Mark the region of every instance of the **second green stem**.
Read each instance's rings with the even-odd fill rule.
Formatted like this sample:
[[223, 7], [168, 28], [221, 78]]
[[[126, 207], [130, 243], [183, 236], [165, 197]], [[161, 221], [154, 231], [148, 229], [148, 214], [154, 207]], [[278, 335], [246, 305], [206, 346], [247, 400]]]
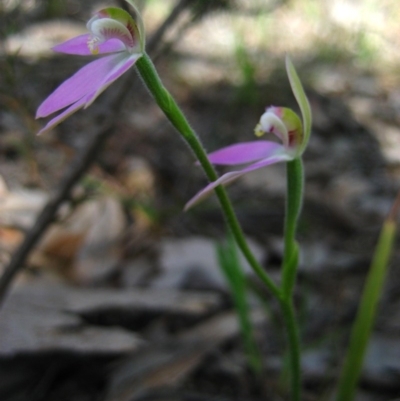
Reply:
[[301, 366], [300, 337], [293, 302], [293, 292], [296, 278], [298, 263], [298, 246], [295, 237], [297, 230], [297, 225], [303, 201], [303, 189], [304, 183], [303, 170], [303, 166], [301, 158], [297, 158], [287, 163], [287, 196], [285, 216], [284, 241], [284, 253], [282, 267], [282, 285], [281, 283], [282, 296], [280, 303], [285, 323], [289, 346], [289, 356], [291, 380], [291, 385], [292, 401], [300, 401], [301, 395]]

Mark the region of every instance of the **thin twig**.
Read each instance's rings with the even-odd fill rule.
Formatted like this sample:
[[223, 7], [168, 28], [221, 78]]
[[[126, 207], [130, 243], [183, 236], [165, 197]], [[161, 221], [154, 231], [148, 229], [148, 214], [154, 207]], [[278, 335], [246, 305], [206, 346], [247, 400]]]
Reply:
[[[110, 113], [103, 120], [102, 128], [91, 136], [86, 145], [70, 164], [70, 167], [66, 173], [57, 192], [53, 195], [44, 207], [37, 218], [35, 223], [26, 235], [21, 245], [13, 255], [0, 280], [0, 307], [6, 295], [8, 288], [16, 274], [24, 267], [24, 263], [31, 251], [40, 239], [48, 227], [53, 221], [60, 205], [65, 201], [69, 199], [72, 189], [81, 178], [90, 166], [96, 157], [103, 144], [113, 131], [116, 118], [114, 113]], [[126, 95], [127, 91], [125, 89], [114, 103], [115, 106], [121, 104]], [[117, 113], [117, 107], [113, 107], [115, 113]]]
[[180, 0], [180, 1], [174, 8], [169, 15], [159, 27], [155, 33], [153, 35], [151, 39], [156, 43], [156, 44], [161, 42], [161, 40], [165, 35], [169, 28], [177, 19], [188, 7], [188, 6], [196, 0]]
[[[0, 307], [1, 307], [8, 292], [10, 285], [15, 277], [23, 268], [26, 260], [32, 250], [41, 238], [49, 226], [54, 220], [57, 212], [61, 204], [70, 198], [71, 191], [95, 160], [104, 143], [113, 132], [118, 116], [123, 108], [121, 106], [133, 88], [128, 85], [123, 85], [123, 90], [111, 101], [107, 102], [109, 107], [104, 108], [109, 111], [102, 116], [99, 126], [101, 127], [90, 138], [85, 146], [71, 163], [69, 168], [57, 191], [46, 204], [37, 218], [35, 223], [26, 235], [22, 243], [13, 255], [9, 263], [6, 267], [0, 279]], [[186, 0], [180, 0], [162, 24], [149, 40], [146, 47], [148, 52], [153, 52], [156, 48], [169, 28], [172, 26], [191, 1]]]

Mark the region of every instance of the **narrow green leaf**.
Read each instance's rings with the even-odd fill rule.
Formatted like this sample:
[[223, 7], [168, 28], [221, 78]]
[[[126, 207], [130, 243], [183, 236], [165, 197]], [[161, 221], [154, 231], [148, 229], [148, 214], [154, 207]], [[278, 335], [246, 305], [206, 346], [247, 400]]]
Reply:
[[261, 374], [262, 363], [253, 334], [253, 329], [250, 317], [250, 309], [247, 300], [247, 284], [245, 275], [240, 264], [239, 257], [234, 240], [231, 236], [226, 245], [220, 244], [217, 245], [217, 254], [220, 266], [227, 280], [231, 290], [234, 302], [247, 355], [249, 360], [249, 364], [256, 375]]
[[358, 381], [360, 376], [365, 355], [375, 319], [378, 303], [381, 295], [388, 266], [389, 258], [392, 250], [396, 232], [396, 224], [392, 215], [385, 222], [381, 231], [369, 272], [368, 273], [362, 296], [356, 318], [352, 329], [349, 347], [347, 353], [338, 386], [337, 401], [352, 401], [354, 398]]

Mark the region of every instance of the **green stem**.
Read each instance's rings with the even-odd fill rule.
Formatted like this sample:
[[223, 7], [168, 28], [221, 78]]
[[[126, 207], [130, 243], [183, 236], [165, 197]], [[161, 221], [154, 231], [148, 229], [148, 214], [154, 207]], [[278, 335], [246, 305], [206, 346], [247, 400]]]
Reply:
[[289, 347], [289, 364], [290, 372], [291, 394], [291, 401], [300, 401], [301, 397], [301, 369], [300, 362], [301, 356], [300, 343], [300, 339], [298, 327], [296, 320], [295, 312], [292, 300], [284, 300], [283, 298], [280, 302], [281, 309], [283, 314], [286, 331]]
[[284, 253], [282, 269], [282, 285], [283, 297], [289, 300], [292, 296], [294, 286], [296, 278], [298, 261], [298, 246], [295, 237], [297, 229], [297, 224], [302, 205], [304, 180], [302, 159], [299, 157], [287, 163], [287, 198], [285, 218], [284, 239]]
[[303, 184], [304, 182], [302, 158], [298, 158], [287, 163], [287, 196], [284, 233], [284, 253], [282, 267], [282, 283], [281, 287], [282, 291], [281, 307], [284, 317], [289, 346], [289, 350], [291, 383], [291, 389], [292, 401], [299, 401], [301, 396], [301, 365], [300, 338], [293, 303], [293, 289], [295, 284], [298, 262], [298, 246], [295, 239], [298, 219], [301, 210], [303, 197]]
[[[206, 153], [200, 141], [173, 98], [162, 83], [151, 60], [146, 53], [136, 63], [137, 69], [145, 84], [153, 96], [158, 105], [167, 117], [171, 123], [184, 138], [196, 156], [210, 181], [215, 181], [218, 177], [216, 171], [209, 161]], [[254, 271], [270, 291], [277, 299], [281, 299], [281, 291], [277, 285], [273, 282], [253, 255], [246, 241], [241, 227], [225, 189], [219, 185], [215, 190], [225, 217], [227, 224], [231, 231], [239, 248]]]

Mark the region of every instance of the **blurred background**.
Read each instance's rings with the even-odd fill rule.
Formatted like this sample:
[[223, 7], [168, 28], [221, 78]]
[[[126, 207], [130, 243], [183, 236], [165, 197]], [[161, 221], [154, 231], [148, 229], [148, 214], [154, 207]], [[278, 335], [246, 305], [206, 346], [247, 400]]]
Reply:
[[[86, 23], [97, 10], [110, 6], [126, 7], [125, 1], [69, 0], [0, 0], [0, 269], [1, 273], [46, 203], [65, 184], [65, 175], [79, 166], [79, 160], [93, 142], [100, 146], [87, 157], [89, 168], [83, 166], [70, 197], [66, 197], [54, 219], [25, 261], [0, 312], [0, 400], [9, 401], [117, 400], [164, 399], [282, 400], [286, 397], [284, 345], [275, 303], [254, 278], [244, 260], [243, 266], [255, 289], [249, 299], [267, 379], [256, 381], [248, 368], [229, 292], [215, 255], [215, 244], [225, 238], [223, 220], [214, 196], [185, 214], [182, 210], [186, 202], [207, 183], [193, 156], [155, 104], [133, 69], [104, 92], [89, 108], [78, 112], [46, 135], [35, 136], [46, 121], [34, 119], [37, 107], [58, 85], [93, 58], [53, 54], [54, 45], [86, 32]], [[265, 108], [272, 105], [297, 108], [284, 69], [285, 55], [289, 53], [309, 96], [314, 118], [311, 141], [305, 154], [306, 196], [298, 234], [302, 249], [296, 298], [303, 337], [305, 400], [327, 399], [333, 391], [364, 280], [380, 228], [398, 190], [400, 175], [400, 4], [394, 0], [137, 0], [146, 28], [148, 50], [166, 87], [172, 92], [208, 151], [240, 141], [254, 141], [254, 128]], [[274, 279], [279, 280], [285, 188], [285, 166], [277, 165], [247, 175], [228, 189], [234, 205], [256, 256]], [[375, 331], [370, 346], [357, 400], [394, 400], [400, 396], [400, 330], [399, 251], [396, 247]]]

